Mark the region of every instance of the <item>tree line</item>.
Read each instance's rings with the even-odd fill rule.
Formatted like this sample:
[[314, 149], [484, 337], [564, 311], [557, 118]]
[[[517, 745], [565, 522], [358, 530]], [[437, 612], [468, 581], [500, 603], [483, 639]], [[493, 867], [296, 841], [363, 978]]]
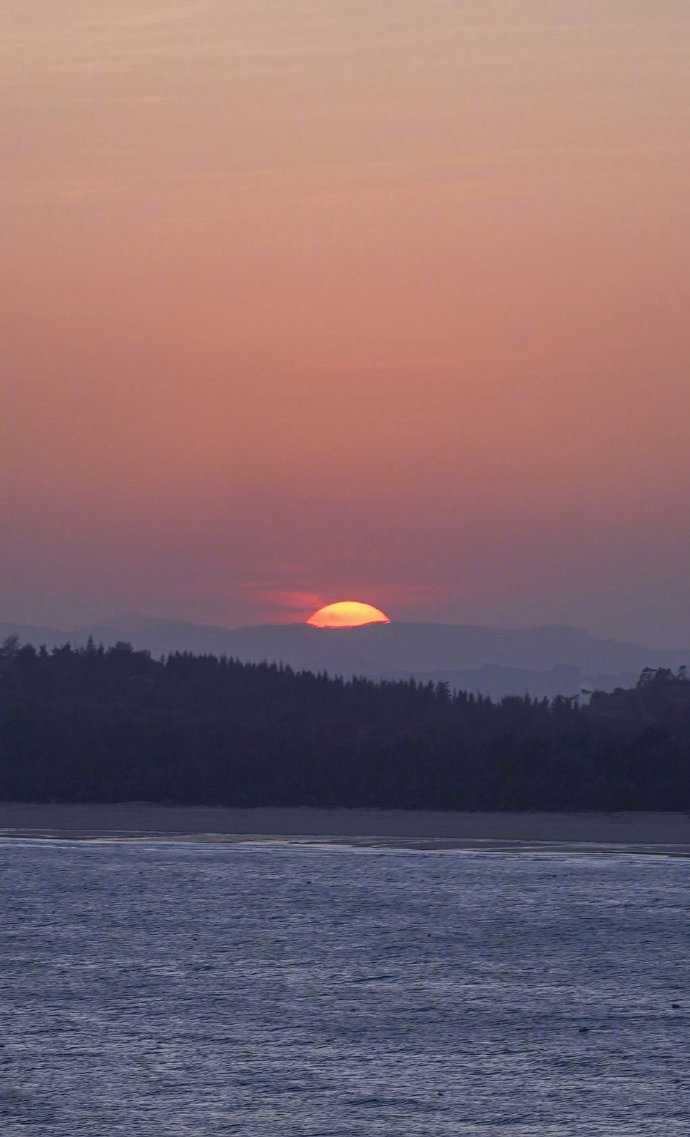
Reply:
[[235, 806], [299, 806], [469, 810], [490, 809], [573, 810], [690, 809], [690, 684], [685, 671], [645, 670], [635, 689], [593, 693], [585, 706], [576, 698], [489, 697], [450, 690], [447, 684], [338, 678], [294, 670], [279, 663], [246, 664], [227, 657], [174, 653], [158, 659], [123, 642], [109, 649], [94, 645], [36, 649], [10, 638], [0, 648], [0, 800], [100, 802], [135, 801]]

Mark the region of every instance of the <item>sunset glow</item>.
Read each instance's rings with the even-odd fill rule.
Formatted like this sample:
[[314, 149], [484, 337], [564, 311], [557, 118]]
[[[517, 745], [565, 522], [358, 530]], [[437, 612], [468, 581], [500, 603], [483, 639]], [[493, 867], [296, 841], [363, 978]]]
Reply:
[[399, 620], [501, 625], [565, 623], [662, 646], [690, 641], [690, 381], [690, 4], [675, 0], [523, 0], [519, 4], [450, 0], [286, 1], [16, 0], [0, 5], [2, 323], [0, 619], [70, 628], [126, 611], [231, 626], [302, 621], [324, 594], [385, 596]]
[[354, 601], [343, 601], [324, 606], [313, 614], [306, 622], [314, 627], [327, 628], [341, 628], [358, 626], [373, 623], [390, 623], [389, 617], [379, 609], [371, 605]]

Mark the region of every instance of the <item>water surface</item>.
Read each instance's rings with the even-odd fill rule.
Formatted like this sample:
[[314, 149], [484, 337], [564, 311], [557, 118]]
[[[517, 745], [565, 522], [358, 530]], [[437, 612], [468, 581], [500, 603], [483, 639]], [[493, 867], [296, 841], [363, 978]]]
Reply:
[[372, 1137], [510, 1134], [514, 1137], [674, 1137], [689, 1132], [690, 1038], [688, 861], [654, 856], [363, 849], [274, 843], [222, 844], [152, 841], [50, 841], [0, 840], [0, 970], [0, 1130], [7, 1137], [95, 1137], [106, 1134]]

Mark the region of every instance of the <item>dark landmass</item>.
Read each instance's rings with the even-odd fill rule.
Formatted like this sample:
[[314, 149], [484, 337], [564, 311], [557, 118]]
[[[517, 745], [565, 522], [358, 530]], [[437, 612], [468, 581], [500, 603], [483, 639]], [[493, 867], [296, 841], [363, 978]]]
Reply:
[[548, 811], [687, 810], [690, 806], [690, 683], [683, 669], [647, 669], [633, 688], [593, 694], [587, 707], [570, 698], [540, 699], [512, 696], [495, 703], [486, 697], [452, 692], [447, 684], [335, 679], [274, 664], [247, 664], [223, 657], [174, 653], [159, 660], [130, 646], [40, 649], [8, 639], [0, 651], [0, 800], [7, 802], [150, 802], [243, 808], [260, 806], [426, 810], [529, 810]]
[[216, 842], [289, 842], [425, 849], [458, 849], [476, 851], [576, 851], [690, 856], [690, 814], [665, 812], [580, 813], [396, 811], [361, 809], [278, 808], [231, 809], [226, 807], [157, 805], [142, 803], [90, 804], [0, 803], [0, 836], [77, 840], [102, 839], [190, 840]]
[[539, 697], [572, 696], [583, 687], [608, 691], [633, 684], [644, 667], [676, 669], [690, 658], [690, 651], [656, 649], [632, 643], [594, 637], [581, 629], [565, 626], [498, 628], [464, 625], [395, 622], [342, 629], [318, 629], [305, 624], [263, 625], [233, 629], [184, 621], [131, 617], [101, 626], [79, 628], [71, 632], [50, 628], [0, 624], [0, 640], [14, 633], [24, 643], [54, 647], [70, 642], [73, 647], [84, 646], [89, 638], [108, 647], [123, 640], [158, 657], [177, 651], [222, 655], [245, 662], [282, 662], [297, 670], [326, 671], [332, 676], [447, 682], [452, 689], [484, 694], [498, 699], [508, 694], [528, 694]]

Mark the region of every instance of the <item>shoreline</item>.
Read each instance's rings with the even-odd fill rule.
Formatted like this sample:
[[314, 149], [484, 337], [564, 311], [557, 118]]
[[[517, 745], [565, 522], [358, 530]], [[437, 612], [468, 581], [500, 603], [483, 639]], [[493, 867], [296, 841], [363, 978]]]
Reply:
[[287, 807], [241, 809], [202, 806], [157, 805], [142, 803], [82, 804], [0, 803], [0, 837], [40, 838], [57, 840], [122, 839], [195, 840], [237, 842], [287, 841], [310, 844], [346, 844], [368, 847], [386, 846], [422, 849], [506, 850], [535, 849], [569, 851], [575, 849], [602, 852], [641, 852], [690, 857], [690, 813], [630, 812], [608, 813], [461, 812]]

